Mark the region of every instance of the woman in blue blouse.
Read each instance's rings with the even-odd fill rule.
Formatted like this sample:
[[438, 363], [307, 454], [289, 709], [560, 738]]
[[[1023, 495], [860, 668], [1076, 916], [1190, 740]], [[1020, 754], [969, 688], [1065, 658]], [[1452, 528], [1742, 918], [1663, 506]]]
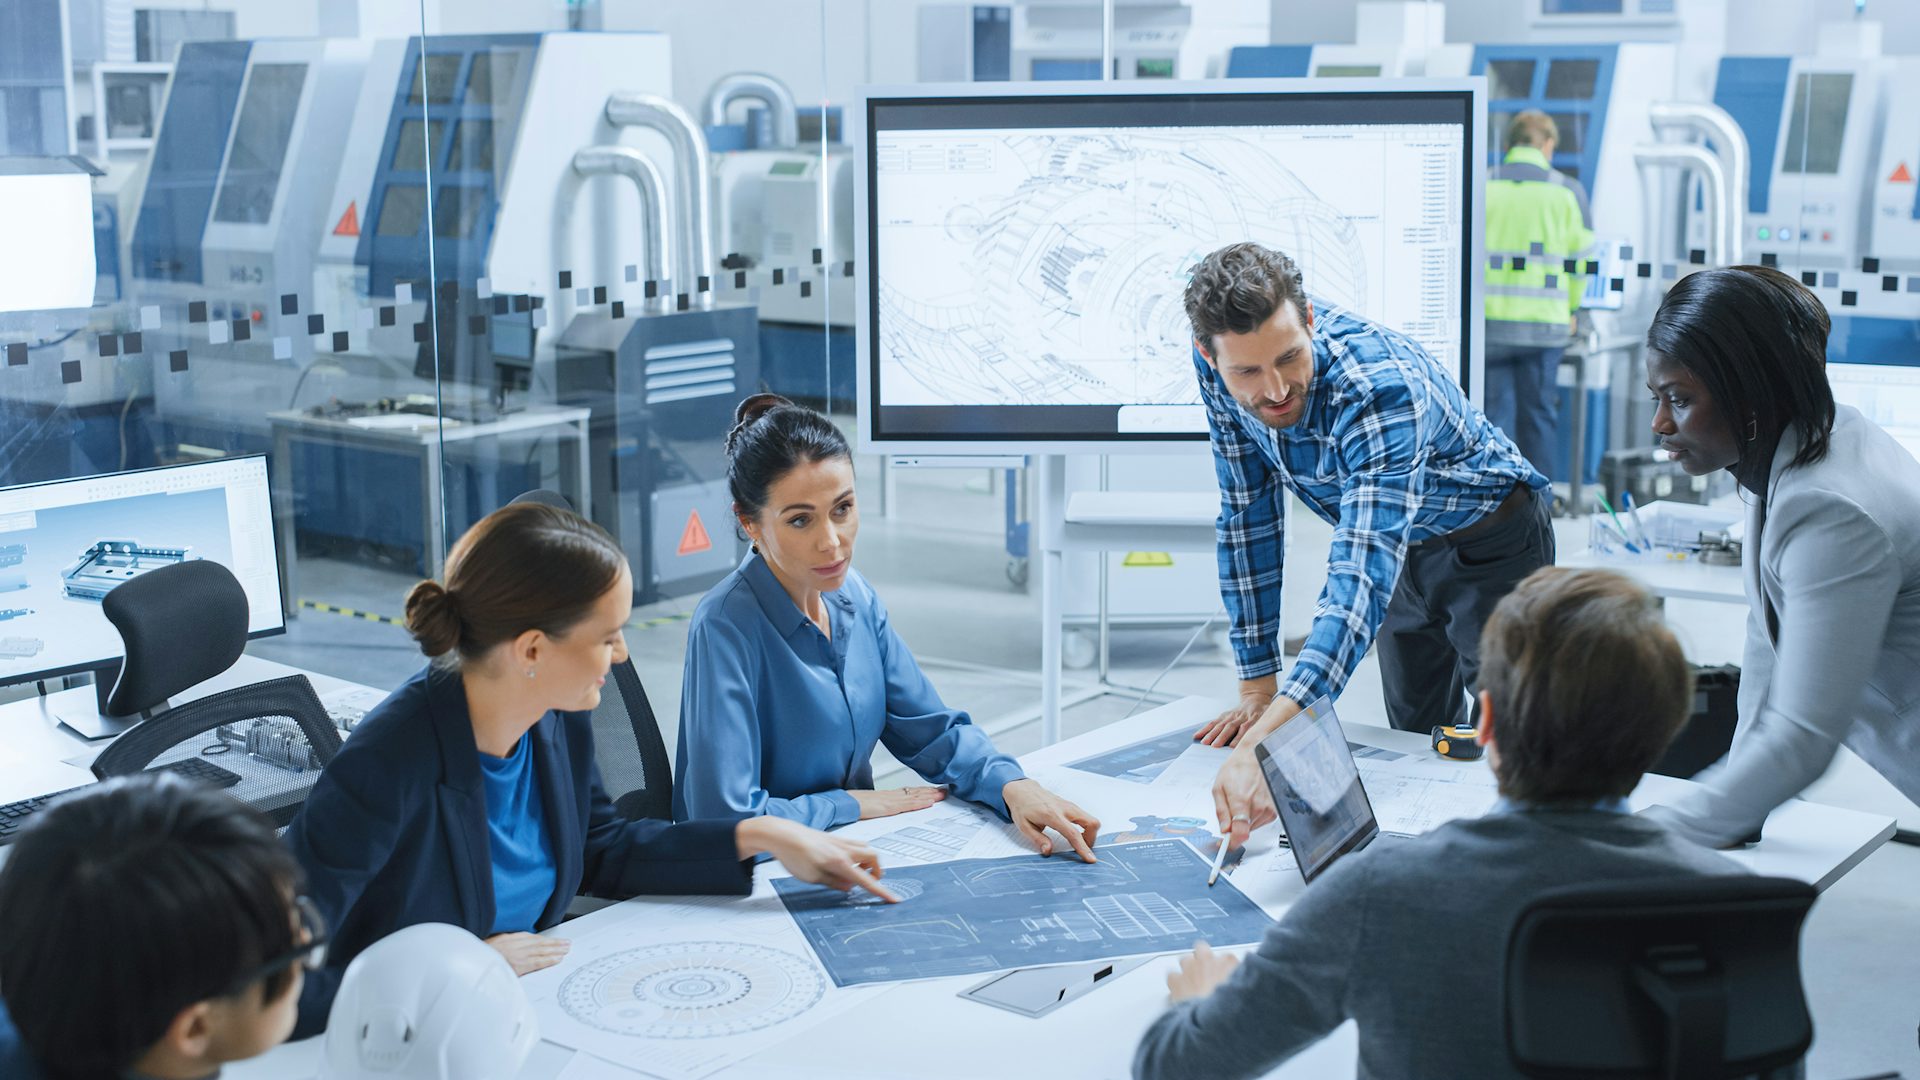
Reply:
[[627, 657], [623, 631], [631, 612], [632, 582], [623, 553], [604, 531], [569, 511], [526, 503], [490, 513], [457, 543], [447, 559], [445, 583], [422, 581], [406, 600], [407, 627], [435, 660], [370, 712], [323, 772], [285, 839], [306, 873], [309, 896], [333, 932], [327, 967], [308, 976], [302, 989], [296, 1037], [321, 1031], [346, 965], [359, 952], [395, 930], [423, 922], [454, 923], [487, 940], [522, 974], [558, 963], [568, 943], [532, 933], [556, 925], [577, 893], [619, 898], [645, 893], [748, 893], [754, 858], [770, 853], [798, 878], [844, 888], [861, 885], [888, 899], [872, 849], [783, 820], [630, 821], [619, 816], [603, 787], [593, 754], [591, 715], [612, 665]]
[[729, 482], [735, 510], [755, 552], [698, 604], [689, 632], [674, 794], [676, 818], [777, 816], [823, 828], [920, 809], [944, 797], [942, 786], [875, 791], [870, 757], [877, 742], [932, 784], [950, 787], [955, 795], [984, 804], [1011, 820], [1043, 855], [1055, 845], [1045, 832], [1051, 827], [1087, 862], [1098, 830], [1097, 820], [1027, 777], [966, 715], [946, 707], [889, 622], [884, 605], [864, 578], [850, 568], [858, 521], [850, 450], [842, 434], [823, 416], [769, 393], [746, 399], [728, 438]]

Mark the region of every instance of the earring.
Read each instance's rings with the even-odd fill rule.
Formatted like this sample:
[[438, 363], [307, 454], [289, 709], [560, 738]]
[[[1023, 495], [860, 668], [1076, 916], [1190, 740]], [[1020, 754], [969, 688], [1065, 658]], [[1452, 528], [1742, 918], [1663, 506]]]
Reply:
[[525, 672], [527, 679], [533, 679], [537, 673], [533, 667], [529, 667]]
[[1753, 442], [1757, 440], [1757, 416], [1750, 416], [1749, 422], [1747, 426], [1747, 434], [1746, 441]]

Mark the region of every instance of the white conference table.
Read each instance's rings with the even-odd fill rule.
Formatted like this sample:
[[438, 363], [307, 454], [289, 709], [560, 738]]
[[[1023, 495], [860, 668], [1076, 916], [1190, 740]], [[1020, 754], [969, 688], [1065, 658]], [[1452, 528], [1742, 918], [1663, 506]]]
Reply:
[[[761, 1078], [876, 1076], [976, 1078], [994, 1076], [1125, 1077], [1139, 1036], [1165, 1006], [1165, 978], [1178, 959], [1163, 955], [1037, 1020], [960, 999], [955, 994], [983, 980], [979, 975], [893, 984], [885, 992], [714, 1075]], [[1135, 813], [1183, 814], [1211, 819], [1211, 797], [1200, 783], [1172, 791], [1065, 768], [1063, 764], [1201, 722], [1221, 712], [1222, 701], [1187, 698], [1029, 754], [1022, 760], [1031, 775], [1103, 819], [1103, 833], [1125, 825]], [[1894, 832], [1891, 819], [1796, 800], [1774, 812], [1761, 845], [1730, 855], [1757, 873], [1800, 878], [1824, 889], [1857, 864]], [[1230, 878], [1236, 887], [1277, 918], [1304, 888], [1296, 871], [1263, 866], [1276, 837], [1271, 826], [1254, 833], [1247, 864]], [[630, 1080], [643, 1074], [543, 1041], [520, 1072], [521, 1080]], [[1349, 1023], [1271, 1074], [1288, 1080], [1353, 1075], [1357, 1050], [1356, 1029]], [[317, 1076], [323, 1040], [316, 1038], [281, 1048], [260, 1059], [227, 1068], [229, 1080]], [[1428, 740], [1420, 735], [1364, 725], [1348, 726], [1350, 740], [1431, 758]], [[1674, 797], [1692, 786], [1689, 781], [1650, 776], [1631, 798], [1637, 808]], [[845, 834], [871, 837], [913, 823], [913, 814], [848, 825]], [[578, 936], [602, 916], [595, 913], [555, 928], [554, 937]], [[775, 904], [768, 874], [761, 873], [750, 905]], [[1491, 775], [1485, 763], [1459, 763], [1460, 769]]]
[[1603, 555], [1588, 549], [1557, 560], [1557, 565], [1574, 568], [1610, 570], [1632, 578], [1654, 595], [1663, 598], [1723, 603], [1744, 607], [1747, 603], [1742, 567], [1710, 565], [1691, 558], [1683, 560], [1645, 560]]

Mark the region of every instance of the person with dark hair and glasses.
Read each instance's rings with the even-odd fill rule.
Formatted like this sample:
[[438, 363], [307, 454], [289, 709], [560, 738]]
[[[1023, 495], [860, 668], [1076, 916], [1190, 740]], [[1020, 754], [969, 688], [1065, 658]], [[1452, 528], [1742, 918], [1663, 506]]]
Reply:
[[747, 894], [757, 857], [770, 854], [799, 879], [849, 889], [858, 885], [889, 901], [872, 848], [782, 820], [665, 822], [622, 818], [604, 788], [594, 756], [592, 714], [613, 665], [628, 658], [623, 631], [632, 614], [632, 580], [622, 549], [602, 528], [567, 510], [526, 502], [487, 514], [452, 547], [442, 581], [418, 582], [406, 600], [406, 627], [432, 661], [369, 713], [317, 781], [285, 839], [307, 873], [309, 893], [336, 931], [330, 962], [305, 982], [296, 1034], [321, 1032], [349, 961], [399, 928], [430, 922], [454, 924], [486, 940], [522, 975], [560, 962], [569, 943], [537, 933], [560, 924], [576, 894], [622, 899], [641, 894]]
[[284, 1041], [292, 1029], [305, 968], [322, 963], [328, 936], [311, 904], [301, 894], [301, 871], [264, 817], [228, 795], [168, 775], [150, 774], [102, 783], [64, 798], [36, 816], [11, 849], [0, 878], [0, 1072], [8, 1080], [186, 1080], [214, 1076], [222, 1064], [256, 1056]]
[[[1194, 366], [1207, 416], [1222, 504], [1217, 526], [1220, 580], [1240, 682], [1237, 705], [1199, 730], [1200, 741], [1236, 747], [1216, 779], [1214, 797], [1221, 830], [1236, 844], [1275, 815], [1252, 750], [1257, 743], [1317, 698], [1338, 696], [1377, 634], [1387, 718], [1396, 729], [1422, 732], [1468, 722], [1482, 627], [1497, 601], [1528, 573], [1555, 560], [1545, 478], [1469, 399], [1455, 377], [1410, 337], [1307, 294], [1300, 269], [1289, 256], [1250, 242], [1216, 250], [1195, 267], [1183, 297], [1194, 337]], [[1285, 498], [1289, 490], [1334, 528], [1326, 575], [1310, 632], [1283, 683], [1281, 624]]]
[[1754, 834], [1770, 811], [1823, 775], [1842, 744], [1862, 757], [1908, 798], [1920, 802], [1920, 464], [1900, 443], [1854, 408], [1836, 405], [1825, 368], [1829, 315], [1814, 294], [1775, 268], [1740, 266], [1697, 272], [1674, 283], [1646, 334], [1648, 383], [1654, 402], [1653, 432], [1677, 464], [1692, 476], [1727, 470], [1736, 478], [1747, 506], [1743, 564], [1750, 606], [1739, 690], [1737, 733], [1728, 757], [1695, 778], [1703, 787], [1664, 815], [1673, 826], [1704, 844], [1725, 845]]
[[[1043, 855], [1054, 851], [1050, 828], [1090, 863], [1099, 821], [1031, 779], [962, 712], [947, 707], [893, 627], [875, 589], [850, 566], [859, 525], [850, 448], [828, 418], [769, 393], [743, 400], [727, 442], [729, 484], [739, 524], [754, 551], [698, 604], [688, 634], [674, 793], [675, 817], [785, 817], [821, 828], [917, 810], [943, 799], [947, 789], [1010, 820]], [[931, 785], [874, 791], [870, 757], [879, 743]]]
[[1497, 604], [1485, 624], [1480, 650], [1478, 737], [1498, 782], [1500, 799], [1482, 818], [1455, 820], [1413, 839], [1384, 838], [1340, 859], [1315, 879], [1245, 959], [1198, 946], [1167, 979], [1172, 1006], [1143, 1035], [1132, 1066], [1135, 1078], [1236, 1078], [1261, 1076], [1349, 1020], [1358, 1022], [1360, 1077], [1516, 1078], [1502, 1017], [1503, 958], [1515, 919], [1541, 894], [1570, 885], [1743, 874], [1735, 861], [1693, 844], [1628, 809], [1627, 797], [1685, 724], [1692, 702], [1692, 669], [1652, 597], [1631, 580], [1609, 571], [1544, 568], [1528, 577]]

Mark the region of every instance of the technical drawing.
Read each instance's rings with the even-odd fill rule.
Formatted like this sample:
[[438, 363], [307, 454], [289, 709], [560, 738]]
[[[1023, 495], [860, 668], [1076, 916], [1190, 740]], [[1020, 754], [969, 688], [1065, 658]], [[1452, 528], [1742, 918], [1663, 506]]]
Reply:
[[1198, 726], [1159, 735], [1069, 763], [1065, 767], [1140, 784], [1150, 784], [1194, 742], [1194, 736], [1199, 730]]
[[699, 941], [646, 946], [609, 954], [572, 972], [560, 986], [557, 1004], [575, 1021], [612, 1034], [655, 1039], [706, 1039], [737, 1035], [768, 1028], [803, 1014], [820, 1001], [826, 990], [825, 980], [815, 966], [802, 957], [780, 949], [736, 942]]
[[790, 878], [774, 879], [776, 893], [837, 987], [1182, 950], [1201, 938], [1218, 947], [1255, 942], [1271, 923], [1266, 914], [1224, 879], [1207, 888], [1208, 861], [1183, 839], [1156, 839], [1098, 848], [1099, 862], [1090, 865], [1071, 858], [1027, 855], [988, 859], [965, 859], [917, 866], [911, 875], [922, 888], [909, 904], [870, 904], [827, 887], [807, 885]]
[[994, 897], [1006, 895], [1079, 890], [1098, 885], [1124, 885], [1139, 880], [1124, 868], [1103, 863], [1087, 864], [1070, 861], [1064, 858], [1042, 862], [1004, 860], [1012, 865], [991, 866], [969, 873], [962, 880], [969, 892], [976, 897]]
[[[1190, 362], [1191, 332], [1180, 295], [1192, 266], [1220, 245], [1249, 238], [1286, 252], [1300, 262], [1312, 293], [1343, 306], [1370, 311], [1368, 254], [1356, 223], [1333, 202], [1341, 192], [1313, 190], [1300, 171], [1325, 150], [1306, 150], [1269, 130], [1223, 127], [1180, 130], [901, 132], [882, 139], [945, 146], [946, 156], [882, 159], [884, 218], [878, 342], [888, 405], [1191, 405], [1200, 401]], [[1323, 184], [1339, 187], [1338, 173], [1322, 170]]]
[[876, 837], [868, 843], [875, 848], [903, 859], [924, 862], [956, 858], [989, 820], [982, 812], [966, 806]]
[[[925, 886], [917, 879], [898, 877], [888, 877], [883, 882], [884, 887], [900, 902], [905, 902], [921, 895]], [[848, 894], [849, 902], [856, 904], [877, 904], [887, 902], [884, 898], [857, 885]]]
[[973, 944], [978, 940], [963, 920], [956, 917], [898, 924], [872, 926], [837, 934], [829, 939], [829, 943], [837, 952], [847, 954], [881, 953], [895, 951], [910, 953], [920, 950], [942, 949]]

